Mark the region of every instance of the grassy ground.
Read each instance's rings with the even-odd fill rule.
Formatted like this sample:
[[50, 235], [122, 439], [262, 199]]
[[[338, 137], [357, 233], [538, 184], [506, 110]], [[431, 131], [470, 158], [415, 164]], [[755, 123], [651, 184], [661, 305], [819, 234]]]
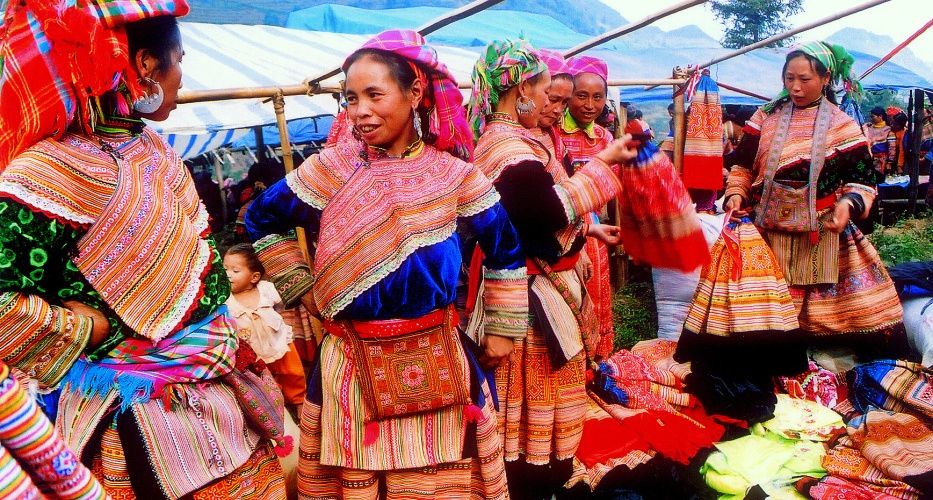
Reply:
[[883, 262], [888, 267], [905, 262], [933, 260], [933, 218], [928, 211], [911, 218], [903, 218], [890, 227], [877, 226], [874, 232], [868, 237], [879, 253]]
[[615, 332], [614, 343], [615, 349], [629, 349], [639, 341], [656, 338], [657, 326], [657, 313], [652, 282], [650, 280], [646, 282], [633, 282], [619, 289], [614, 296], [612, 306]]

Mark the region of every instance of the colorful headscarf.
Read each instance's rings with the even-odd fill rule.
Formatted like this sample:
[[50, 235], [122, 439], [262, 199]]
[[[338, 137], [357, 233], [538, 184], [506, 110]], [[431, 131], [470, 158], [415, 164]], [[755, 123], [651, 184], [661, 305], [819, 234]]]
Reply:
[[582, 55], [570, 58], [567, 62], [571, 75], [576, 76], [582, 73], [594, 73], [601, 77], [604, 81], [608, 81], [608, 70], [607, 63], [601, 59], [590, 56]]
[[526, 40], [514, 40], [494, 41], [487, 46], [485, 52], [475, 64], [472, 74], [473, 86], [469, 106], [470, 124], [476, 137], [480, 135], [485, 125], [485, 117], [492, 112], [494, 106], [499, 102], [499, 94], [523, 81], [549, 70], [538, 51]]
[[130, 65], [126, 36], [122, 26], [126, 23], [160, 15], [184, 16], [190, 10], [185, 0], [27, 0], [8, 3], [4, 17], [0, 22], [0, 135], [0, 172], [18, 153], [46, 137], [61, 138], [73, 121], [77, 121], [86, 133], [93, 129], [94, 114], [90, 100], [126, 84], [133, 99], [143, 94], [135, 78], [126, 78]]
[[[425, 95], [421, 105], [429, 111], [429, 132], [437, 138], [434, 146], [467, 161], [471, 161], [473, 141], [462, 105], [463, 97], [453, 76], [444, 64], [438, 60], [437, 53], [418, 32], [410, 30], [387, 30], [377, 35], [365, 43], [360, 49], [376, 49], [394, 53], [408, 60], [422, 65], [427, 71], [413, 64], [413, 68], [417, 75], [425, 84]], [[342, 66], [345, 72], [348, 66], [346, 60]]]
[[567, 64], [565, 59], [561, 53], [550, 49], [541, 48], [537, 50], [547, 66], [551, 76], [553, 77], [557, 75], [564, 74], [572, 76], [570, 68]]
[[[859, 102], [862, 92], [861, 84], [853, 72], [854, 57], [841, 45], [818, 41], [811, 41], [794, 47], [787, 53], [801, 52], [818, 60], [830, 73], [830, 83], [835, 86], [841, 82], [843, 86], [844, 97], [847, 95]], [[788, 91], [784, 88], [775, 99], [762, 106], [762, 110], [766, 113], [770, 113], [782, 104], [788, 102], [790, 98]]]

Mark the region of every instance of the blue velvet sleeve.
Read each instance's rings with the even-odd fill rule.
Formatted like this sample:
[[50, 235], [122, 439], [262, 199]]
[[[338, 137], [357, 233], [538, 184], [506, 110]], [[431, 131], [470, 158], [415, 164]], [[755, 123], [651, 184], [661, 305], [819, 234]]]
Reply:
[[321, 211], [302, 201], [291, 189], [284, 179], [275, 183], [250, 205], [245, 216], [245, 227], [250, 240], [255, 242], [271, 234], [285, 234], [300, 226], [313, 235], [319, 231]]
[[458, 219], [458, 230], [444, 241], [418, 249], [405, 260], [400, 267], [362, 294], [336, 316], [362, 320], [400, 318], [416, 318], [449, 304], [455, 300], [458, 275], [462, 264], [461, 237], [475, 237], [486, 256], [485, 265], [491, 269], [516, 269], [524, 266], [525, 261], [517, 234], [499, 203], [475, 215]]

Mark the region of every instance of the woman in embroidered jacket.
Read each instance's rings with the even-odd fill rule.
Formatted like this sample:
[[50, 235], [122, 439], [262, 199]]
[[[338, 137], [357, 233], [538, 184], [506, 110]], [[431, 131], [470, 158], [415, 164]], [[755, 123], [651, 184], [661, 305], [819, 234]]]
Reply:
[[515, 340], [515, 357], [495, 372], [500, 405], [499, 426], [504, 442], [510, 493], [515, 498], [547, 498], [571, 475], [571, 459], [580, 440], [585, 411], [585, 359], [582, 320], [592, 311], [584, 311], [584, 288], [574, 269], [586, 234], [597, 235], [615, 243], [617, 234], [609, 234], [603, 226], [586, 224], [584, 215], [603, 205], [622, 188], [619, 179], [608, 166], [635, 158], [635, 152], [626, 148], [623, 141], [601, 152], [570, 177], [548, 147], [535, 139], [539, 116], [546, 106], [551, 81], [548, 69], [535, 49], [521, 39], [490, 44], [473, 70], [473, 89], [469, 109], [474, 131], [479, 137], [475, 154], [476, 165], [494, 182], [504, 206], [520, 236], [528, 263], [530, 327], [525, 338]]
[[783, 74], [785, 91], [760, 109], [746, 124], [744, 135], [734, 154], [725, 197], [725, 206], [739, 216], [754, 212], [754, 220], [777, 258], [797, 309], [800, 326], [812, 347], [826, 343], [849, 346], [864, 360], [880, 357], [902, 358], [909, 355], [901, 308], [892, 283], [874, 248], [850, 220], [867, 216], [882, 174], [874, 169], [869, 147], [857, 124], [834, 104], [833, 84], [845, 79], [847, 88], [860, 89], [850, 75], [853, 59], [841, 46], [812, 41], [794, 48], [787, 56]]
[[[301, 301], [324, 317], [326, 331], [301, 418], [299, 493], [306, 498], [377, 498], [381, 489], [391, 498], [503, 498], [507, 493], [493, 400], [480, 363], [494, 366], [511, 354], [513, 337], [523, 335], [527, 324], [527, 299], [524, 260], [517, 236], [490, 182], [468, 160], [473, 142], [455, 80], [419, 34], [404, 29], [379, 33], [345, 61], [348, 130], [261, 196], [247, 212], [246, 227], [263, 262], [286, 303]], [[480, 348], [458, 333], [453, 305], [461, 259], [461, 237], [477, 239], [486, 256], [486, 329], [490, 333]], [[313, 271], [305, 266], [289, 229], [299, 226], [318, 236]]]
[[[591, 56], [577, 56], [569, 59], [567, 64], [574, 83], [573, 92], [560, 126], [561, 138], [574, 168], [584, 165], [613, 141], [611, 131], [595, 122], [606, 106], [608, 70], [605, 61]], [[593, 237], [586, 241], [586, 252], [594, 268], [593, 275], [586, 281], [586, 286], [592, 297], [597, 315], [596, 325], [599, 335], [598, 355], [608, 357], [613, 352], [612, 293], [610, 282], [608, 248]], [[590, 216], [593, 222], [598, 222], [598, 213], [604, 208], [599, 205]]]
[[[189, 11], [184, 1], [79, 2], [66, 8], [67, 2], [11, 2], [6, 13], [2, 46], [4, 62], [0, 104], [0, 224], [0, 358], [31, 376], [41, 393], [59, 388], [56, 424], [79, 459], [90, 466], [112, 497], [174, 498], [185, 497], [284, 498], [282, 471], [265, 436], [285, 439], [272, 424], [282, 406], [269, 401], [260, 377], [235, 369], [236, 331], [223, 306], [230, 288], [208, 229], [208, 216], [178, 155], [140, 119], [164, 120], [175, 106], [181, 82], [182, 45], [175, 17]], [[43, 398], [55, 404], [57, 391]]]

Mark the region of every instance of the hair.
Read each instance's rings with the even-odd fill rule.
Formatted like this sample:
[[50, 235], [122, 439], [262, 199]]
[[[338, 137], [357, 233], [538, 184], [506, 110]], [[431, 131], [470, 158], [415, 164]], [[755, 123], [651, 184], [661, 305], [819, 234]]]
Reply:
[[252, 272], [256, 272], [260, 273], [260, 277], [264, 277], [265, 273], [264, 267], [258, 257], [253, 246], [249, 243], [239, 243], [232, 246], [226, 251], [225, 255], [238, 255], [243, 257], [246, 262], [248, 269]]
[[643, 115], [642, 111], [640, 110], [636, 110], [634, 114], [634, 117], [637, 119], [642, 119]]
[[[418, 64], [390, 51], [368, 48], [364, 48], [352, 53], [347, 59], [344, 65], [345, 74], [353, 64], [364, 57], [368, 57], [386, 66], [401, 91], [408, 91], [412, 88], [417, 76], [411, 64]], [[425, 143], [434, 144], [437, 139], [430, 133], [429, 120], [429, 110], [419, 103], [417, 111], [421, 120], [422, 133], [421, 135]], [[430, 72], [423, 67], [419, 65], [420, 69], [426, 74]], [[430, 92], [430, 88], [424, 88], [424, 93]]]
[[881, 117], [885, 123], [889, 123], [889, 118], [884, 108], [878, 106], [874, 106], [870, 111], [870, 115], [873, 115]]
[[[787, 67], [790, 61], [798, 57], [802, 56], [806, 58], [814, 72], [821, 77], [832, 77], [830, 71], [816, 58], [800, 50], [795, 50], [787, 54], [781, 73], [782, 86], [784, 77], [787, 71]], [[832, 103], [838, 105], [831, 83], [822, 89], [822, 94]]]
[[670, 110], [671, 112], [675, 110], [675, 106], [674, 103], [670, 103], [667, 108], [669, 112]]
[[555, 81], [559, 80], [563, 80], [568, 82], [572, 85], [574, 84], [574, 80], [572, 76], [570, 74], [566, 73], [560, 73], [552, 76], [552, 83]]
[[180, 49], [182, 45], [181, 34], [176, 17], [171, 15], [162, 15], [131, 22], [125, 25], [130, 58], [131, 62], [139, 50], [146, 49], [158, 62], [158, 66], [154, 69], [159, 69], [163, 64], [171, 60], [172, 52]]
[[908, 122], [908, 117], [905, 113], [901, 112], [894, 115], [891, 119], [891, 125], [893, 129], [901, 130], [905, 128]]

